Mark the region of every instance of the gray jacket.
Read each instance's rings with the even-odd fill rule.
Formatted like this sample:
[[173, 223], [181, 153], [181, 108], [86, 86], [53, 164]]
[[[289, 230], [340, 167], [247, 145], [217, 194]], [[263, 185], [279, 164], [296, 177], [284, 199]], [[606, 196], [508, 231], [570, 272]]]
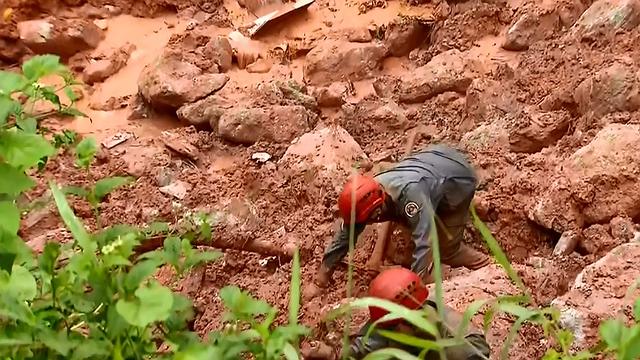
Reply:
[[[415, 248], [411, 270], [422, 276], [428, 267], [428, 260], [427, 255], [431, 244], [429, 236], [431, 229], [432, 219], [436, 211], [445, 211], [454, 209], [465, 202], [474, 192], [477, 181], [474, 172], [462, 153], [443, 145], [436, 145], [412, 154], [398, 163], [391, 169], [376, 174], [375, 178], [392, 198], [395, 205], [391, 219], [407, 226], [411, 229]], [[343, 225], [324, 255], [323, 262], [327, 268], [333, 269], [337, 264], [348, 252], [350, 227]], [[354, 238], [357, 239], [365, 228], [366, 224], [355, 224]]]

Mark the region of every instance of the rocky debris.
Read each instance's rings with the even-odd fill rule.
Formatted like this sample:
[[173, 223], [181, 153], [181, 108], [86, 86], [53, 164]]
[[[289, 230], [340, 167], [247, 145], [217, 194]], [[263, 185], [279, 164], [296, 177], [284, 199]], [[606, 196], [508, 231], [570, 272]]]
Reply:
[[575, 90], [574, 97], [575, 101], [578, 105], [578, 109], [581, 114], [585, 114], [590, 113], [598, 117], [614, 112], [621, 111], [634, 111], [640, 109], [640, 73], [630, 66], [618, 62], [585, 79]]
[[581, 231], [577, 230], [568, 230], [563, 233], [558, 241], [554, 247], [553, 254], [557, 256], [568, 255], [574, 251], [576, 247], [580, 242], [582, 236]]
[[111, 111], [126, 108], [131, 102], [131, 95], [127, 95], [123, 96], [116, 97], [112, 96], [106, 99], [99, 99], [95, 101], [91, 101], [89, 104], [89, 108], [93, 110], [102, 111]]
[[626, 296], [629, 289], [640, 276], [640, 264], [637, 260], [640, 255], [640, 243], [635, 242], [623, 244], [615, 248], [593, 264], [587, 266], [577, 277], [568, 292], [553, 301], [551, 305], [557, 307], [562, 311], [561, 322], [563, 326], [573, 332], [576, 350], [585, 349], [590, 345], [594, 345], [598, 335], [598, 326], [603, 319], [621, 316], [630, 322], [632, 314], [629, 310], [637, 296], [637, 290], [630, 294], [636, 296]]
[[214, 94], [192, 103], [186, 104], [179, 108], [176, 112], [179, 119], [185, 122], [200, 128], [208, 128], [216, 130], [218, 129], [218, 121], [226, 109], [230, 109], [234, 103], [217, 94]]
[[384, 36], [384, 43], [388, 48], [391, 55], [399, 57], [407, 55], [413, 50], [425, 42], [429, 34], [430, 26], [425, 22], [415, 18], [410, 18], [400, 17], [388, 24]]
[[373, 38], [370, 28], [368, 27], [348, 27], [350, 28], [341, 29], [341, 33], [342, 37], [347, 39], [349, 42], [364, 43], [372, 42]]
[[62, 20], [51, 18], [24, 21], [17, 24], [20, 39], [30, 50], [37, 54], [56, 54], [66, 59], [81, 51], [93, 49], [97, 47], [104, 37], [104, 33], [92, 21], [85, 19], [72, 19]]
[[610, 226], [607, 224], [595, 224], [582, 231], [582, 237], [580, 245], [583, 250], [590, 254], [600, 254], [608, 251], [624, 242], [620, 239], [614, 239], [610, 231]]
[[305, 85], [299, 83], [292, 79], [286, 81], [276, 80], [258, 83], [252, 90], [250, 94], [250, 101], [255, 101], [259, 100], [267, 103], [271, 105], [301, 105], [311, 111], [317, 111], [318, 106], [316, 98], [308, 94], [309, 90]]
[[368, 162], [368, 158], [360, 146], [349, 134], [345, 129], [336, 125], [331, 125], [307, 133], [294, 140], [278, 163], [284, 170], [294, 174], [310, 171], [316, 176], [329, 179], [338, 191], [355, 164], [362, 162]]
[[571, 123], [571, 116], [569, 112], [563, 110], [552, 112], [539, 112], [529, 108], [523, 110], [516, 115], [516, 119], [511, 125], [509, 129], [509, 138], [510, 148], [512, 152], [534, 153], [539, 151], [548, 146], [552, 145], [566, 133]]
[[509, 134], [507, 130], [506, 122], [503, 118], [499, 118], [494, 121], [483, 124], [471, 131], [465, 133], [460, 141], [461, 148], [470, 153], [486, 153], [507, 151], [510, 149], [509, 138]]
[[616, 216], [627, 216], [633, 219], [640, 214], [640, 159], [637, 155], [640, 150], [640, 125], [610, 124], [601, 130], [589, 144], [581, 148], [563, 162], [559, 168], [559, 174], [529, 213], [530, 219], [547, 228], [562, 233], [568, 230], [584, 228], [592, 224], [606, 223]]
[[311, 96], [315, 97], [318, 105], [324, 107], [338, 107], [345, 103], [346, 96], [349, 94], [349, 87], [347, 83], [337, 82], [332, 84], [327, 87], [321, 87], [313, 88], [310, 92]]
[[379, 77], [375, 80], [373, 85], [378, 96], [387, 98], [396, 96], [401, 103], [418, 103], [443, 93], [453, 91], [461, 93], [465, 93], [472, 81], [477, 75], [479, 68], [478, 60], [467, 58], [466, 54], [454, 49], [436, 55], [429, 63], [416, 69], [399, 79], [388, 76]]
[[246, 66], [246, 71], [250, 73], [268, 73], [271, 69], [273, 65], [274, 64], [270, 61], [262, 58], [260, 58]]
[[207, 72], [218, 73], [227, 71], [231, 68], [233, 56], [233, 50], [230, 41], [226, 37], [220, 36], [212, 37], [200, 31], [186, 31], [188, 32], [172, 35], [169, 40], [162, 56], [166, 58], [172, 58], [192, 64]]
[[138, 85], [139, 91], [146, 101], [154, 107], [175, 110], [184, 105], [201, 99], [221, 89], [229, 81], [229, 76], [225, 74], [217, 74], [203, 73], [201, 69], [192, 64], [174, 59], [162, 57], [145, 67], [138, 78]]
[[305, 83], [320, 86], [328, 85], [333, 82], [348, 80], [355, 81], [366, 79], [375, 75], [382, 66], [382, 62], [387, 55], [388, 52], [386, 47], [379, 43], [368, 43], [364, 44], [341, 41], [326, 40], [321, 42], [307, 54], [304, 69], [303, 68]]
[[640, 0], [597, 0], [583, 13], [573, 26], [571, 30], [572, 34], [584, 40], [594, 40], [603, 35], [613, 34], [617, 29], [630, 30], [634, 28], [640, 24]]
[[108, 29], [108, 23], [106, 19], [96, 19], [92, 21], [99, 29], [103, 30], [103, 31]]
[[466, 115], [476, 124], [480, 124], [490, 120], [497, 111], [501, 115], [505, 113], [516, 113], [519, 107], [514, 94], [506, 88], [502, 83], [484, 77], [473, 80], [467, 89], [465, 100]]
[[290, 106], [274, 106], [267, 111], [260, 108], [235, 108], [227, 110], [220, 118], [218, 124], [218, 132], [220, 136], [229, 141], [242, 144], [249, 145], [261, 140], [279, 143], [289, 142], [306, 131], [310, 130], [310, 115], [304, 106], [297, 105]]
[[132, 52], [135, 50], [135, 45], [127, 44], [119, 49], [108, 58], [98, 59], [92, 62], [84, 69], [83, 76], [83, 81], [88, 84], [91, 85], [97, 82], [101, 82], [116, 73], [126, 65]]
[[561, 24], [560, 18], [553, 8], [543, 8], [544, 4], [539, 4], [533, 3], [521, 8], [512, 23], [507, 29], [502, 46], [505, 50], [519, 51], [528, 49], [530, 45], [537, 41], [544, 39], [554, 34], [559, 28]]
[[177, 199], [182, 200], [184, 199], [191, 188], [190, 184], [180, 180], [175, 180], [167, 185], [160, 187], [159, 190], [162, 193], [166, 195], [171, 196]]
[[613, 218], [610, 222], [610, 232], [614, 239], [621, 239], [623, 242], [632, 241], [635, 235], [634, 223], [633, 223], [632, 219], [626, 216], [618, 216]]

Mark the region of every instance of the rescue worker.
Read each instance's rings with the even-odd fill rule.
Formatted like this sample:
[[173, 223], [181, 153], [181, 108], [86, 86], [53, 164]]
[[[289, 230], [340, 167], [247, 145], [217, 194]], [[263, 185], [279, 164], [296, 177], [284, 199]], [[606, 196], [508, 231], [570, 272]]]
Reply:
[[477, 182], [475, 174], [471, 166], [461, 153], [444, 145], [435, 145], [410, 155], [390, 169], [379, 173], [373, 177], [359, 174], [348, 179], [338, 199], [338, 205], [343, 224], [325, 253], [314, 283], [305, 289], [304, 298], [307, 300], [316, 296], [326, 287], [336, 266], [348, 252], [352, 201], [352, 194], [355, 193], [355, 231], [354, 236], [356, 240], [368, 224], [393, 221], [409, 227], [412, 233], [412, 239], [415, 245], [411, 269], [428, 283], [431, 260], [430, 250], [431, 246], [430, 234], [433, 215], [438, 215], [435, 219], [442, 262], [452, 267], [464, 267], [475, 270], [492, 263], [490, 257], [469, 247], [462, 243], [464, 227], [469, 218], [469, 208], [474, 195]]
[[[428, 298], [429, 292], [418, 275], [407, 269], [401, 267], [388, 269], [380, 273], [372, 282], [369, 289], [369, 296], [384, 299], [404, 306], [413, 310], [429, 307], [435, 312], [436, 304]], [[372, 323], [386, 315], [386, 310], [376, 307], [369, 307], [370, 321], [365, 324], [356, 337], [350, 344], [349, 355], [355, 359], [361, 359], [371, 352], [384, 348], [400, 348], [418, 357], [422, 349], [394, 342], [373, 330], [365, 343], [365, 336]], [[490, 348], [483, 333], [471, 324], [469, 324], [467, 330], [464, 343], [444, 348], [446, 359], [451, 360], [473, 360], [488, 359], [490, 355]], [[443, 321], [435, 321], [441, 338], [452, 338], [459, 329], [463, 316], [452, 308], [445, 305]], [[400, 332], [428, 340], [435, 340], [432, 335], [414, 328], [411, 324], [403, 320], [394, 320], [377, 324], [376, 328]], [[424, 359], [439, 359], [439, 353], [432, 351], [427, 353]]]

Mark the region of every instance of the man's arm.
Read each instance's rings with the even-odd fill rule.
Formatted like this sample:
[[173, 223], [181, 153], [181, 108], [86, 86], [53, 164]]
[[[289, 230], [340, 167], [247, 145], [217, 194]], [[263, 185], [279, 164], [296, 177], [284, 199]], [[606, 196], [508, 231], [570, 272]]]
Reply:
[[424, 277], [427, 271], [429, 264], [429, 258], [428, 256], [431, 245], [430, 232], [431, 232], [433, 217], [435, 213], [431, 201], [418, 189], [408, 189], [406, 199], [404, 203], [404, 215], [412, 231], [412, 239], [415, 245], [411, 270], [418, 274], [420, 277]]
[[[334, 239], [325, 252], [322, 263], [328, 269], [334, 269], [338, 262], [339, 262], [348, 254], [349, 246], [350, 226], [343, 222], [340, 227], [339, 231], [335, 235]], [[363, 231], [366, 225], [364, 224], [354, 224], [354, 244], [356, 243], [359, 236]]]
[[367, 322], [361, 329], [357, 336], [351, 342], [349, 349], [349, 357], [358, 360], [363, 358], [367, 355], [372, 352], [383, 348], [388, 347], [389, 343], [384, 337], [378, 334], [374, 331], [370, 334], [369, 338], [365, 340], [365, 336], [371, 324], [370, 322]]

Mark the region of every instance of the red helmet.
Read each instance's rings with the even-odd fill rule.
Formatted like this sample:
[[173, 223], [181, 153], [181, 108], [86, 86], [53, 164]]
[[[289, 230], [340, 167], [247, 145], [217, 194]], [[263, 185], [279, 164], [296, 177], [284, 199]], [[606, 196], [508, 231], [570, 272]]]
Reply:
[[[428, 297], [429, 292], [419, 276], [411, 270], [404, 268], [392, 268], [383, 271], [374, 278], [369, 287], [369, 296], [387, 300], [404, 306], [410, 309], [415, 310], [421, 308]], [[385, 316], [388, 312], [382, 308], [371, 306], [369, 309], [371, 321], [375, 321]], [[399, 319], [386, 322], [382, 325], [391, 325], [402, 321]]]
[[383, 189], [377, 181], [373, 177], [359, 174], [356, 174], [348, 179], [338, 199], [338, 205], [341, 216], [345, 223], [350, 223], [351, 218], [352, 198], [353, 193], [355, 193], [355, 223], [363, 223], [367, 221], [373, 211], [377, 208], [382, 205], [385, 199], [385, 193]]

